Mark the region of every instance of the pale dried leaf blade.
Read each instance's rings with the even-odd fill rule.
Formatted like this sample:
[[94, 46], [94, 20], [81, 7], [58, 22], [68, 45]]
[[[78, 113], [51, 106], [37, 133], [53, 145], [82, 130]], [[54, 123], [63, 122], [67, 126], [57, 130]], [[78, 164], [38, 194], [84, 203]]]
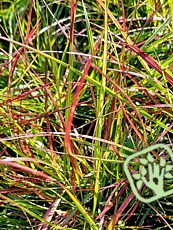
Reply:
[[[49, 222], [51, 221], [56, 210], [60, 202], [60, 199], [59, 198], [55, 198], [54, 202], [51, 204], [49, 208], [46, 212], [43, 218], [47, 221]], [[41, 224], [37, 230], [47, 230], [48, 228], [48, 224], [42, 223], [44, 224]]]

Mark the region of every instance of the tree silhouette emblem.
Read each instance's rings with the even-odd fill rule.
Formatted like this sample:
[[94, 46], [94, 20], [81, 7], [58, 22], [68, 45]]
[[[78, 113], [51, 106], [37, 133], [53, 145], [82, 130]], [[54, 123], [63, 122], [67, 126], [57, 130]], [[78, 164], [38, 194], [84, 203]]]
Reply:
[[[173, 154], [171, 150], [168, 146], [162, 144], [159, 144], [152, 146], [130, 156], [125, 160], [124, 165], [124, 170], [130, 183], [132, 190], [137, 198], [143, 202], [144, 202], [148, 203], [156, 200], [162, 197], [169, 196], [167, 195], [173, 194], [173, 189], [167, 190], [164, 188], [164, 184], [165, 180], [168, 180], [173, 179]], [[131, 166], [132, 160], [136, 160], [134, 159], [139, 159], [139, 165], [138, 163], [137, 173], [132, 174], [132, 173], [129, 169], [130, 164]], [[150, 152], [157, 149], [166, 151], [166, 156], [164, 153], [164, 156], [160, 156], [157, 160], [152, 153]], [[146, 188], [146, 193], [143, 190], [144, 194], [142, 196], [140, 192], [143, 187], [144, 185]], [[147, 197], [145, 197], [145, 196], [148, 190], [149, 189], [151, 196]]]

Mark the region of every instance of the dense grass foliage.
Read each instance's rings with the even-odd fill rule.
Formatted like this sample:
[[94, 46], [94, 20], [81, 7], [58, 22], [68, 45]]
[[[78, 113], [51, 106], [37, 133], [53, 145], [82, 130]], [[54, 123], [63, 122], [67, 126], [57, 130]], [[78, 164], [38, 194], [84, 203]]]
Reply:
[[[123, 169], [124, 160], [130, 155], [147, 147], [159, 143], [167, 144], [171, 149], [173, 138], [173, 42], [173, 6], [171, 0], [124, 0], [120, 1], [116, 0], [57, 0], [6, 0], [0, 2], [0, 151], [1, 155], [0, 162], [0, 229], [90, 229], [95, 230], [110, 229], [173, 229], [173, 210], [172, 195], [148, 204], [143, 203], [137, 200], [131, 190]], [[165, 185], [172, 189], [172, 180]], [[155, 154], [159, 156], [157, 150]]]

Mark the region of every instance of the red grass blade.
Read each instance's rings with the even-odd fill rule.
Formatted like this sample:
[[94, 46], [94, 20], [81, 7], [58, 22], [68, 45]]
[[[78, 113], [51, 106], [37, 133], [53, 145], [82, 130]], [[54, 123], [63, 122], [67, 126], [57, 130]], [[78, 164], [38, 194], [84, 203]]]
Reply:
[[[65, 145], [67, 152], [69, 156], [72, 155], [72, 151], [71, 144], [70, 135], [72, 127], [73, 117], [74, 119], [74, 114], [76, 107], [78, 103], [79, 98], [81, 90], [82, 90], [85, 80], [85, 76], [89, 74], [88, 73], [91, 67], [92, 63], [93, 57], [90, 57], [87, 62], [84, 68], [84, 71], [78, 83], [78, 84], [75, 95], [74, 96], [73, 102], [72, 102], [70, 111], [67, 123], [65, 129]], [[97, 50], [100, 42], [100, 40], [99, 39], [95, 45], [95, 50]], [[75, 170], [76, 169], [78, 173], [79, 174], [80, 174], [76, 167], [77, 166], [73, 164]], [[73, 162], [75, 160], [71, 158], [71, 162]]]
[[119, 219], [126, 208], [131, 201], [134, 197], [134, 195], [132, 192], [124, 201], [121, 205], [116, 213], [115, 213], [110, 222], [107, 229], [109, 230], [113, 230], [114, 229], [114, 225], [115, 225], [117, 224]]

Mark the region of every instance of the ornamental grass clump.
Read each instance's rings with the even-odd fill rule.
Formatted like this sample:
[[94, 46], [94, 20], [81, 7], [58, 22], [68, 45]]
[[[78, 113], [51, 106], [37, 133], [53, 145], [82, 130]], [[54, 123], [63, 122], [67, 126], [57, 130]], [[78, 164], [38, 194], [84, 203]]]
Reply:
[[[126, 159], [136, 153], [159, 143], [167, 145], [172, 150], [173, 124], [173, 88], [172, 59], [173, 11], [171, 1], [132, 1], [102, 0], [90, 1], [86, 0], [56, 1], [9, 0], [0, 2], [0, 155], [0, 200], [1, 204], [0, 229], [99, 229], [172, 229], [172, 194], [163, 197], [148, 204], [139, 200], [133, 192], [123, 166]], [[152, 170], [152, 165], [157, 164], [159, 169], [164, 170], [165, 181], [163, 187], [172, 189], [172, 166], [170, 161], [170, 167], [162, 165], [168, 160], [162, 156], [160, 150], [154, 150], [145, 157], [145, 161], [134, 160], [128, 168], [139, 190], [148, 185], [146, 170]], [[153, 178], [149, 178], [156, 184], [153, 188], [156, 193], [157, 181]], [[139, 163], [142, 168], [138, 173]]]

